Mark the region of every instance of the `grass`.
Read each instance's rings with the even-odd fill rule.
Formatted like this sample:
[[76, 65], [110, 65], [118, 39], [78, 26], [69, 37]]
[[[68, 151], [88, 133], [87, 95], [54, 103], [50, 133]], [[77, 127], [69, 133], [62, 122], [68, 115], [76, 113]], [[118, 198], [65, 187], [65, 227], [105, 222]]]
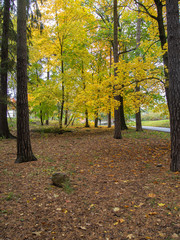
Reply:
[[[142, 126], [146, 126], [159, 127], [164, 127], [169, 128], [170, 127], [170, 123], [168, 119], [164, 120], [160, 120], [148, 121], [142, 121]], [[135, 124], [135, 122], [130, 123], [131, 126], [134, 126]]]
[[169, 128], [170, 127], [170, 123], [168, 119], [164, 120], [160, 120], [152, 121], [142, 121], [142, 125], [145, 126], [161, 127], [163, 127]]
[[143, 132], [136, 132], [135, 129], [128, 129], [126, 132], [126, 130], [122, 132], [123, 136], [123, 137], [133, 139], [149, 139], [156, 138], [169, 140], [170, 138], [170, 134], [166, 132], [153, 131], [147, 130], [143, 130]]

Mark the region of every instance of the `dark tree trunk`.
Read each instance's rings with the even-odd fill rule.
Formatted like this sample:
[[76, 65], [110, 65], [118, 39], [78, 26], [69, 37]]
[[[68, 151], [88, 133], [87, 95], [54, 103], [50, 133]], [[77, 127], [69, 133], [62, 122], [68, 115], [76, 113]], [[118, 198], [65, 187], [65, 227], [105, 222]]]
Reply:
[[7, 87], [8, 67], [8, 44], [9, 32], [10, 12], [10, 0], [5, 0], [4, 3], [3, 25], [2, 41], [1, 48], [1, 68], [0, 87], [0, 137], [8, 138], [12, 138], [13, 137], [10, 133], [8, 125], [7, 114]]
[[111, 128], [111, 112], [109, 110], [108, 117], [108, 128]]
[[[64, 75], [64, 62], [65, 61], [61, 60], [61, 65], [62, 81], [62, 97], [60, 111], [59, 126], [60, 129], [62, 129], [63, 119], [64, 111], [65, 91], [64, 78], [63, 73]], [[61, 44], [61, 59], [63, 56], [63, 47]]]
[[65, 119], [64, 123], [67, 127], [68, 121], [68, 110], [66, 108], [65, 113]]
[[[163, 4], [161, 0], [154, 0], [155, 4], [156, 4], [157, 12], [157, 20], [158, 24], [159, 36], [161, 44], [161, 47], [164, 51], [164, 47], [167, 42], [166, 33], [164, 24], [163, 11]], [[168, 107], [169, 109], [169, 82], [168, 65], [168, 55], [167, 51], [166, 51], [163, 56], [164, 69], [165, 81], [165, 90], [167, 101]]]
[[179, 15], [179, 11], [178, 0], [166, 0], [167, 16], [167, 20], [168, 42], [168, 48], [169, 70], [169, 81], [170, 113], [170, 118], [171, 138], [171, 163], [170, 167], [171, 171], [180, 171], [180, 30]]
[[33, 161], [37, 160], [35, 156], [33, 155], [31, 145], [30, 139], [29, 124], [29, 112], [28, 108], [27, 85], [27, 52], [26, 29], [26, 1], [24, 0], [18, 0], [17, 3], [17, 158], [15, 162], [18, 163]]
[[72, 121], [71, 126], [73, 126], [74, 125], [75, 117], [74, 117]]
[[[41, 109], [40, 111], [40, 116], [41, 126], [45, 125], [44, 124], [43, 119], [43, 113]], [[41, 107], [41, 102], [40, 105]]]
[[135, 114], [136, 120], [136, 131], [143, 131], [142, 127], [141, 116], [141, 111], [139, 107], [139, 111]]
[[49, 120], [47, 118], [46, 123], [46, 125], [49, 125]]
[[[109, 112], [107, 116], [108, 116], [108, 128], [111, 128], [111, 106], [110, 95], [109, 97]], [[110, 45], [110, 70], [109, 75], [111, 78], [111, 74], [112, 60], [112, 50]], [[111, 88], [111, 85], [110, 86]]]
[[[118, 23], [117, 6], [117, 0], [114, 0], [114, 37], [113, 46], [114, 62], [115, 64], [118, 63]], [[114, 110], [114, 119], [115, 123], [114, 138], [116, 139], [120, 139], [122, 138], [121, 131], [120, 111], [120, 105], [118, 108]], [[116, 101], [120, 102], [120, 96], [117, 95], [114, 97]], [[114, 71], [114, 75], [116, 78], [117, 74], [117, 68], [115, 65]], [[115, 89], [115, 86], [114, 87]]]
[[[162, 0], [154, 0], [155, 6], [156, 4], [157, 13], [157, 17], [152, 15], [148, 12], [147, 13], [150, 17], [157, 21], [158, 25], [159, 37], [161, 45], [161, 47], [164, 51], [164, 47], [167, 42], [167, 40], [165, 28], [163, 13], [163, 10], [164, 4]], [[168, 54], [166, 50], [163, 56], [164, 71], [165, 81], [165, 90], [168, 107], [169, 109], [169, 82], [168, 65]], [[135, 2], [139, 4], [141, 6], [146, 7], [139, 1], [135, 0]]]
[[85, 113], [85, 127], [89, 128], [90, 126], [89, 127], [88, 114], [88, 110], [86, 108]]
[[96, 111], [95, 116], [94, 127], [97, 128], [98, 126], [98, 113]]
[[[64, 112], [64, 100], [65, 92], [64, 79], [62, 79], [62, 99], [61, 103], [60, 114], [59, 124], [60, 130], [62, 128], [62, 124]], [[62, 59], [61, 64], [61, 66], [62, 70], [61, 68], [62, 74], [63, 76], [64, 70], [64, 63]]]
[[121, 126], [121, 130], [127, 130], [128, 128], [125, 121], [124, 108], [123, 98], [124, 97], [120, 96], [120, 118]]
[[[141, 33], [141, 18], [139, 16], [140, 10], [138, 5], [138, 13], [137, 26], [136, 41], [136, 45], [137, 51], [139, 46], [140, 45]], [[141, 113], [140, 104], [139, 107], [138, 112], [135, 113], [136, 123], [136, 131], [143, 131], [142, 127], [141, 118]], [[135, 90], [137, 93], [140, 92], [140, 87], [138, 82], [137, 80]], [[136, 55], [139, 56], [140, 54], [138, 50]]]

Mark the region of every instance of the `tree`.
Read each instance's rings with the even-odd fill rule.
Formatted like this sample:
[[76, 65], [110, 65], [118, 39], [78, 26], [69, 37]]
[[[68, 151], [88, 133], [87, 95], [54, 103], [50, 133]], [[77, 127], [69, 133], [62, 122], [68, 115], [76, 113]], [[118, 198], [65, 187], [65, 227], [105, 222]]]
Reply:
[[18, 0], [17, 3], [17, 158], [15, 162], [15, 163], [19, 163], [33, 161], [37, 160], [35, 156], [33, 155], [31, 145], [29, 127], [29, 112], [28, 107], [27, 84], [27, 50], [26, 27], [26, 0]]
[[[139, 16], [139, 5], [138, 7], [138, 13], [137, 26], [136, 41], [136, 47], [137, 49], [140, 44], [141, 36], [141, 21], [142, 21], [140, 17]], [[135, 115], [136, 119], [136, 131], [142, 131], [141, 115], [141, 110], [139, 105], [139, 108]], [[140, 86], [137, 81], [135, 89], [137, 93], [138, 92], [140, 91]], [[137, 56], [139, 55], [137, 52]]]
[[[118, 30], [118, 24], [117, 7], [117, 0], [114, 0], [114, 39], [113, 46], [114, 62], [115, 64], [118, 63]], [[114, 138], [116, 139], [120, 139], [122, 138], [121, 131], [120, 111], [120, 106], [117, 107], [119, 108], [115, 108], [114, 113], [115, 127], [114, 134]], [[114, 99], [120, 102], [120, 95], [116, 95]], [[114, 75], [116, 78], [117, 74], [117, 68], [115, 65], [114, 71]]]
[[168, 38], [168, 42], [169, 76], [169, 86], [170, 108], [170, 118], [171, 138], [171, 163], [170, 167], [171, 171], [180, 171], [180, 59], [180, 30], [179, 15], [179, 11], [178, 0], [166, 0], [167, 16], [167, 24]]
[[162, 13], [166, 12], [162, 9], [165, 7], [164, 0], [157, 0], [143, 1], [133, 0], [135, 1], [135, 3], [139, 4], [141, 12], [142, 13], [146, 14], [151, 20], [156, 22], [158, 30], [158, 37], [160, 41], [161, 45], [161, 48], [163, 52], [163, 56], [164, 72], [165, 80], [164, 84], [166, 95], [168, 107], [169, 109], [169, 83], [168, 64], [168, 54], [166, 50], [167, 39], [166, 32], [165, 24], [164, 19], [164, 14]]
[[8, 71], [9, 67], [8, 66], [9, 62], [8, 55], [8, 45], [9, 33], [10, 13], [10, 0], [5, 0], [4, 3], [3, 23], [2, 41], [1, 46], [1, 67], [0, 86], [0, 137], [11, 138], [13, 138], [9, 130], [7, 116], [7, 103], [8, 99], [7, 94], [7, 85]]

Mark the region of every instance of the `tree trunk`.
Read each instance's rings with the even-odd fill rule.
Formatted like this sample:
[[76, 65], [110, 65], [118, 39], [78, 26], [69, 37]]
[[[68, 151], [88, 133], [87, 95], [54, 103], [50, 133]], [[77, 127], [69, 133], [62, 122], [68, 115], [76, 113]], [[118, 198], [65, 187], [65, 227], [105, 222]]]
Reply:
[[[43, 114], [41, 109], [40, 111], [40, 116], [41, 126], [43, 126], [44, 125], [43, 120]], [[41, 102], [40, 105], [41, 107]]]
[[8, 67], [8, 44], [9, 32], [10, 12], [10, 0], [5, 0], [4, 3], [3, 23], [2, 41], [1, 48], [1, 68], [0, 87], [0, 137], [9, 138], [13, 138], [13, 137], [10, 133], [8, 125], [7, 114], [7, 87]]
[[180, 171], [180, 31], [179, 14], [179, 10], [178, 1], [173, 0], [166, 0], [167, 16], [167, 21], [168, 43], [168, 48], [169, 70], [169, 86], [170, 108], [170, 118], [171, 138], [171, 163], [170, 167], [171, 171]]
[[35, 156], [33, 155], [31, 145], [30, 139], [29, 124], [29, 112], [28, 107], [27, 84], [27, 52], [26, 29], [26, 1], [24, 0], [18, 0], [17, 3], [17, 158], [15, 162], [18, 163], [33, 161], [37, 160]]
[[85, 113], [85, 118], [86, 122], [85, 123], [85, 127], [89, 128], [90, 126], [89, 127], [88, 116], [88, 110], [86, 108]]
[[[117, 0], [114, 0], [114, 37], [113, 46], [114, 62], [115, 64], [118, 63], [118, 24], [117, 7]], [[118, 108], [114, 110], [114, 119], [115, 123], [114, 138], [116, 139], [120, 139], [122, 138], [121, 131], [120, 111], [120, 105]], [[117, 95], [114, 97], [116, 101], [120, 102], [120, 97], [121, 96]], [[117, 68], [115, 65], [114, 71], [114, 75], [116, 78], [117, 74]], [[115, 89], [115, 86], [114, 87]]]
[[[64, 79], [63, 79], [62, 80], [62, 99], [61, 104], [60, 113], [59, 126], [61, 130], [62, 128], [62, 123], [64, 112], [64, 102], [65, 92]], [[61, 67], [62, 77], [63, 78], [64, 71], [64, 63], [62, 59], [61, 63]], [[61, 57], [63, 53], [63, 52], [61, 49], [62, 53], [61, 51]]]
[[[110, 95], [109, 98], [109, 106], [108, 121], [108, 128], [111, 128], [111, 106]], [[111, 74], [112, 60], [112, 54], [111, 45], [110, 47], [110, 70], [109, 75], [111, 78]], [[110, 86], [111, 88], [111, 85]]]
[[74, 125], [75, 117], [74, 117], [72, 121], [71, 126], [73, 126]]
[[124, 108], [123, 98], [124, 97], [120, 96], [120, 118], [121, 126], [121, 130], [127, 130], [128, 128], [125, 121]]
[[109, 110], [108, 117], [108, 128], [111, 128], [111, 112]]
[[[163, 49], [164, 51], [164, 46], [167, 42], [166, 33], [164, 24], [163, 11], [163, 4], [161, 0], [154, 0], [155, 4], [156, 4], [157, 12], [157, 20], [158, 24], [159, 36], [161, 44], [162, 51]], [[165, 81], [165, 90], [167, 101], [168, 107], [169, 109], [169, 82], [168, 65], [168, 54], [166, 50], [163, 56], [164, 69]]]
[[66, 108], [65, 113], [65, 119], [64, 123], [67, 127], [68, 121], [68, 110]]
[[[157, 21], [158, 25], [159, 37], [161, 45], [162, 50], [164, 50], [164, 47], [167, 42], [165, 27], [163, 14], [163, 10], [164, 4], [162, 0], [154, 0], [156, 6], [157, 12], [157, 17], [153, 16], [153, 17], [148, 14], [151, 17]], [[163, 56], [164, 71], [165, 81], [165, 85], [164, 83], [168, 108], [169, 108], [169, 82], [168, 65], [168, 54], [166, 50]], [[142, 5], [141, 1], [140, 3], [139, 1], [140, 6]]]
[[98, 126], [98, 113], [96, 111], [95, 116], [94, 127], [97, 128]]
[[[140, 46], [141, 32], [141, 18], [139, 16], [140, 10], [138, 5], [138, 12], [137, 27], [136, 42], [137, 53], [136, 56], [139, 56], [140, 54], [138, 50], [139, 44]], [[142, 127], [141, 118], [141, 110], [139, 105], [139, 109], [138, 112], [135, 113], [136, 123], [136, 131], [143, 131]], [[136, 85], [135, 90], [137, 93], [140, 92], [140, 87], [138, 81], [136, 81]]]

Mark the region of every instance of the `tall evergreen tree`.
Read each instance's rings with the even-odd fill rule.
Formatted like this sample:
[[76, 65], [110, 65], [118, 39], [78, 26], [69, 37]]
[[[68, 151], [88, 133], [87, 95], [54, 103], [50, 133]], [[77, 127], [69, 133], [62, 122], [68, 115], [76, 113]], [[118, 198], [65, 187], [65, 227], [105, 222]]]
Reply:
[[8, 45], [9, 33], [10, 13], [10, 0], [4, 0], [3, 22], [2, 42], [1, 43], [1, 65], [0, 88], [0, 137], [8, 138], [12, 138], [13, 137], [10, 132], [9, 130], [7, 116], [7, 100], [8, 102], [7, 95], [8, 89], [7, 85], [8, 81], [8, 67], [9, 63], [8, 54]]
[[26, 0], [18, 0], [17, 3], [17, 158], [15, 162], [18, 163], [33, 161], [37, 160], [35, 156], [33, 155], [31, 145], [29, 127], [29, 112], [28, 107], [27, 84], [27, 50], [26, 27]]
[[170, 112], [170, 118], [171, 138], [171, 164], [170, 169], [173, 171], [180, 171], [180, 30], [179, 15], [179, 11], [178, 0], [166, 0], [167, 16], [167, 20], [168, 42], [168, 57], [169, 63], [168, 61], [169, 67], [169, 82]]

